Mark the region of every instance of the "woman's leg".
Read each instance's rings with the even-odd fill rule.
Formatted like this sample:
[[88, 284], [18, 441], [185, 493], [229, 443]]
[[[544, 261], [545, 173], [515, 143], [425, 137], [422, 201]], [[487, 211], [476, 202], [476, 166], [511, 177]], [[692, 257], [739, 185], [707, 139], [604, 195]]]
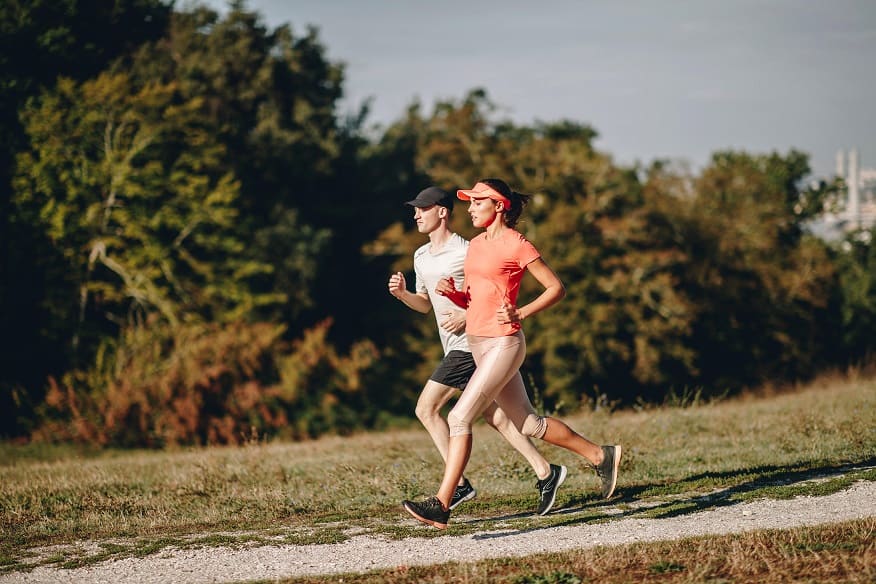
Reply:
[[517, 371], [525, 355], [525, 343], [522, 339], [522, 335], [481, 339], [469, 339], [472, 353], [477, 364], [477, 368], [458, 401], [448, 415], [449, 431], [450, 437], [447, 462], [442, 482], [437, 494], [438, 498], [444, 506], [448, 508], [455, 488], [463, 474], [470, 456], [472, 445], [472, 423], [493, 403], [495, 396]]
[[565, 423], [558, 419], [550, 417], [546, 417], [546, 430], [542, 438], [546, 442], [559, 446], [576, 453], [590, 461], [595, 467], [602, 463], [604, 457], [602, 447], [583, 437], [573, 430]]
[[539, 415], [531, 404], [521, 377], [518, 372], [508, 383], [496, 397], [496, 402], [520, 431], [524, 435], [539, 438], [551, 444], [562, 447], [578, 454], [596, 465], [602, 462], [603, 452], [601, 447], [578, 434], [562, 421], [558, 419]]
[[544, 479], [549, 476], [551, 471], [549, 463], [534, 445], [529, 437], [522, 434], [496, 402], [492, 402], [483, 415], [488, 424], [496, 429], [505, 439], [510, 444], [526, 459], [539, 479]]
[[602, 446], [598, 445], [578, 434], [562, 421], [556, 418], [539, 416], [535, 411], [530, 402], [521, 378], [518, 372], [508, 383], [496, 397], [496, 402], [524, 435], [541, 438], [547, 442], [574, 452], [588, 460], [593, 464], [602, 482], [602, 496], [608, 498], [613, 494], [616, 485], [618, 470], [623, 449], [620, 444]]
[[461, 480], [470, 457], [472, 446], [472, 434], [464, 434], [449, 437], [448, 459], [445, 468], [443, 479], [437, 495], [445, 509], [449, 508], [456, 487]]

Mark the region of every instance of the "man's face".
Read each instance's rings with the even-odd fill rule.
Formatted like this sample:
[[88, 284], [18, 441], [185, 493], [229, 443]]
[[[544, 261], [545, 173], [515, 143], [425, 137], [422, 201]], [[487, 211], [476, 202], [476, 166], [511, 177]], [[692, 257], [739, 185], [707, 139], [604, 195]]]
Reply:
[[426, 207], [416, 207], [414, 210], [414, 218], [419, 232], [426, 234], [430, 233], [440, 227], [442, 218], [446, 215], [446, 209], [438, 205], [433, 205]]

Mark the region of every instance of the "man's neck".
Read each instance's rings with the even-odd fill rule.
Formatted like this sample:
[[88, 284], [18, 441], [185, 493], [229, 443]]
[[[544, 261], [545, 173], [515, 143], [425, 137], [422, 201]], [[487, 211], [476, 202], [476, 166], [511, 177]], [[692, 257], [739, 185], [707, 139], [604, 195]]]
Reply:
[[446, 223], [442, 223], [442, 225], [433, 231], [429, 233], [430, 243], [430, 251], [434, 252], [440, 250], [453, 234], [446, 225]]

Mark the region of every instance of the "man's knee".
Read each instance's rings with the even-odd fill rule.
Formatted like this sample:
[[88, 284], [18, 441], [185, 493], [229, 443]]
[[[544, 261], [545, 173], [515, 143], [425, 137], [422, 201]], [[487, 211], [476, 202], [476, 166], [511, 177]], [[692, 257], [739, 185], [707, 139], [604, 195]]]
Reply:
[[544, 435], [547, 429], [547, 422], [545, 417], [534, 414], [529, 414], [524, 421], [520, 430], [523, 435], [541, 439]]
[[435, 402], [428, 400], [422, 400], [422, 399], [417, 402], [415, 409], [415, 416], [422, 422], [440, 415], [440, 404], [436, 404]]
[[442, 385], [429, 379], [419, 396], [415, 409], [415, 413], [418, 419], [422, 422], [424, 422], [441, 416], [441, 409], [449, 400], [455, 390], [447, 386]]

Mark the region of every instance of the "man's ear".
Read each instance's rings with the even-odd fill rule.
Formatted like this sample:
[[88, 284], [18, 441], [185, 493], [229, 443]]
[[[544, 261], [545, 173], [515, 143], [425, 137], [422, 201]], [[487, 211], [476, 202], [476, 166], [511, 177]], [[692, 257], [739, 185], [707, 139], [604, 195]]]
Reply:
[[443, 207], [439, 207], [439, 218], [443, 218], [447, 217], [447, 209]]

